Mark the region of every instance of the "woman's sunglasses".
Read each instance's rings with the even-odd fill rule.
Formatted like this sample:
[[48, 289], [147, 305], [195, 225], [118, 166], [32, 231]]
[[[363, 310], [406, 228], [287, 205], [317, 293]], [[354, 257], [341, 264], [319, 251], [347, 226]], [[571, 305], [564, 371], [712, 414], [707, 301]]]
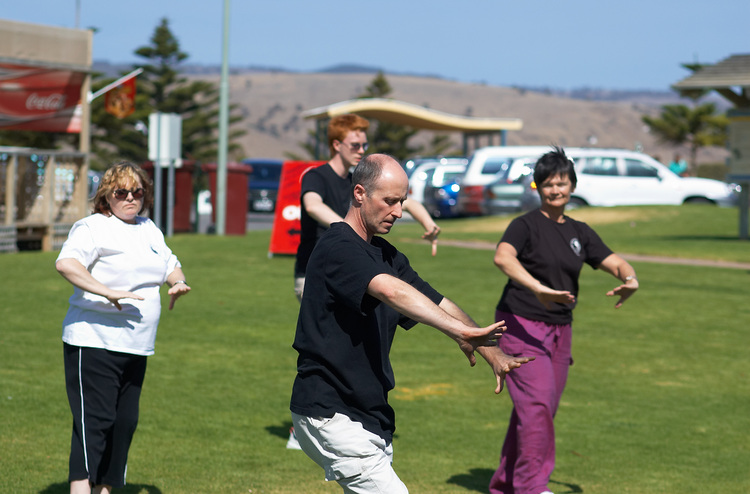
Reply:
[[114, 197], [119, 200], [125, 200], [128, 196], [128, 194], [132, 194], [134, 200], [143, 199], [145, 193], [144, 189], [139, 187], [133, 190], [125, 189], [118, 189], [114, 191]]

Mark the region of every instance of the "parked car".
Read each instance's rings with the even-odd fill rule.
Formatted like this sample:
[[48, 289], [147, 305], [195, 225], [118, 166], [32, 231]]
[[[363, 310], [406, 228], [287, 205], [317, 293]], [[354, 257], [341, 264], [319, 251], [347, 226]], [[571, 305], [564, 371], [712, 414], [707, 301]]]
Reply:
[[460, 187], [460, 180], [465, 172], [466, 164], [446, 164], [440, 165], [434, 170], [431, 180], [426, 185], [424, 191], [424, 199], [423, 204], [429, 213], [435, 218], [446, 218], [458, 216], [457, 207], [457, 198]]
[[434, 158], [417, 158], [406, 161], [403, 165], [409, 177], [409, 198], [424, 204], [425, 197], [424, 194], [426, 185], [432, 181], [435, 171], [439, 166], [452, 165], [462, 165], [464, 168], [469, 161], [465, 158], [455, 158], [438, 157]]
[[[569, 206], [676, 205], [692, 202], [712, 203], [722, 206], [732, 206], [737, 204], [739, 187], [716, 180], [691, 177], [681, 177], [673, 173], [664, 165], [642, 153], [620, 149], [566, 148], [566, 154], [574, 161], [577, 177], [577, 185], [571, 196]], [[507, 153], [500, 153], [500, 159], [508, 161], [507, 168], [503, 171], [506, 183], [510, 185], [524, 175], [532, 174], [533, 166], [540, 155], [548, 151], [551, 147], [541, 147], [536, 156], [507, 159]], [[528, 190], [506, 188], [504, 192], [499, 189], [500, 185], [495, 183], [494, 194], [505, 193], [503, 199], [508, 206], [512, 194], [528, 194]], [[467, 177], [471, 166], [471, 161], [467, 170]], [[488, 211], [480, 208], [480, 213]], [[491, 207], [485, 203], [485, 208]]]
[[573, 148], [566, 150], [569, 157], [575, 162], [578, 181], [576, 188], [571, 197], [571, 205], [611, 206], [630, 205], [677, 205], [685, 203], [710, 203], [722, 206], [735, 206], [738, 200], [738, 186], [716, 180], [692, 177], [682, 177], [674, 173], [666, 166], [647, 155], [632, 151], [613, 149]]
[[272, 159], [245, 159], [242, 163], [253, 167], [249, 177], [248, 190], [248, 210], [260, 212], [273, 212], [275, 209], [283, 161]]
[[418, 156], [410, 158], [406, 160], [401, 164], [407, 174], [408, 177], [411, 177], [418, 166], [422, 164], [429, 163], [438, 162], [445, 158], [445, 157], [441, 155], [435, 156]]
[[[529, 161], [535, 162], [538, 157], [545, 152], [550, 150], [550, 146], [490, 146], [477, 149], [469, 159], [466, 172], [461, 182], [461, 190], [459, 191], [457, 208], [460, 215], [480, 215], [484, 214], [483, 206], [485, 201], [484, 192], [485, 186], [510, 173], [511, 180], [517, 179], [516, 170]], [[514, 165], [518, 160], [519, 164]]]
[[499, 174], [496, 180], [485, 186], [484, 191], [484, 202], [482, 206], [483, 214], [491, 215], [524, 211], [529, 211], [537, 208], [542, 204], [533, 178], [534, 162], [521, 160], [516, 168], [515, 178], [511, 178], [509, 169]]

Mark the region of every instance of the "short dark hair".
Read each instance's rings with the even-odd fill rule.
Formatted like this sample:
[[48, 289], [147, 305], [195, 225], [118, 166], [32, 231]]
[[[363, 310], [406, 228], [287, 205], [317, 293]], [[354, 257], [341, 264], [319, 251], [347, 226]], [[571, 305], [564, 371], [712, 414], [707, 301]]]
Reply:
[[567, 156], [562, 147], [554, 146], [552, 151], [547, 152], [537, 160], [534, 171], [534, 180], [538, 188], [545, 180], [554, 175], [567, 176], [574, 188], [577, 183], [577, 178], [574, 166], [574, 162]]

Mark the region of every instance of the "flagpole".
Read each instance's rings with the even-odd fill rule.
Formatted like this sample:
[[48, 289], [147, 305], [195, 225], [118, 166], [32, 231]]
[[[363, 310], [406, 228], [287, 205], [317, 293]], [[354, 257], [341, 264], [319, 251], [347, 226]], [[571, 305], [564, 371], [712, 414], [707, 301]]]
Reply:
[[93, 94], [89, 93], [87, 99], [89, 103], [96, 98], [122, 84], [128, 80], [135, 77], [143, 72], [144, 68], [139, 68], [134, 70], [128, 74], [113, 82], [102, 88]]
[[217, 196], [214, 203], [217, 208], [215, 217], [216, 221], [216, 233], [223, 236], [226, 231], [227, 169], [228, 127], [228, 101], [229, 97], [228, 66], [229, 34], [229, 22], [230, 0], [224, 0], [223, 19], [222, 63], [220, 89], [219, 124], [218, 161], [216, 183]]

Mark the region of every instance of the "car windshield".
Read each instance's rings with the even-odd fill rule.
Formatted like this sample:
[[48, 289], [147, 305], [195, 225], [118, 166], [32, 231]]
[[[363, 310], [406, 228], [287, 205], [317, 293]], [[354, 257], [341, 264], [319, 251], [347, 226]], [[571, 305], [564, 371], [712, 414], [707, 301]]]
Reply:
[[498, 178], [503, 178], [507, 175], [512, 159], [505, 157], [491, 157], [486, 160], [482, 168], [482, 174], [490, 175], [491, 174], [496, 174]]
[[441, 185], [447, 184], [447, 183], [455, 181], [459, 178], [463, 176], [464, 172], [460, 171], [455, 171], [457, 172], [446, 172], [443, 174], [442, 181]]
[[251, 179], [257, 180], [272, 181], [278, 181], [280, 178], [281, 170], [281, 166], [270, 165], [252, 164], [252, 172]]

